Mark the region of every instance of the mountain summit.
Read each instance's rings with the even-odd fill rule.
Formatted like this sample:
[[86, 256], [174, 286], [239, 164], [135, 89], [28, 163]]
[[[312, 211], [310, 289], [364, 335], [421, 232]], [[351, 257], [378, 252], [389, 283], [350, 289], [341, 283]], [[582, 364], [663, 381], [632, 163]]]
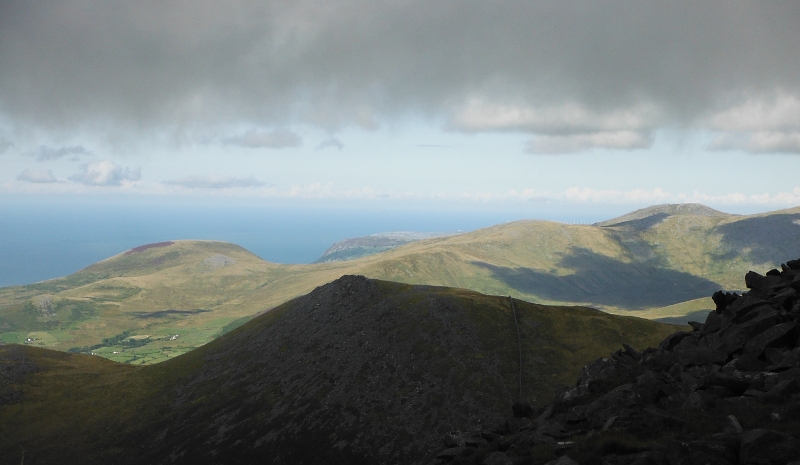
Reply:
[[671, 216], [680, 215], [687, 215], [713, 217], [718, 217], [731, 216], [728, 214], [697, 203], [686, 203], [684, 204], [665, 204], [652, 206], [637, 210], [615, 218], [596, 223], [593, 225], [602, 227], [607, 226], [613, 226], [654, 217], [661, 219]]

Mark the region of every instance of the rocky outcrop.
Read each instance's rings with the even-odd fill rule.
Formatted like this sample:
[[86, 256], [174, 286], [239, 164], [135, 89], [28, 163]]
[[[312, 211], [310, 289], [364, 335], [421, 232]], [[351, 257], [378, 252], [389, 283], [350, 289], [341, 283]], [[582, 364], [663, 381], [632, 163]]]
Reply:
[[599, 359], [585, 366], [574, 387], [561, 390], [552, 405], [521, 415], [525, 409], [515, 404], [515, 416], [492, 428], [477, 430], [457, 443], [448, 443], [448, 453], [439, 455], [433, 463], [473, 463], [638, 465], [650, 464], [667, 465], [713, 464], [718, 465], [756, 464], [783, 465], [800, 462], [800, 299], [800, 260], [793, 260], [763, 275], [750, 271], [744, 279], [749, 291], [741, 295], [719, 291], [712, 296], [716, 306], [704, 323], [691, 322], [692, 331], [673, 333], [657, 347], [638, 352], [627, 344], [606, 358]]

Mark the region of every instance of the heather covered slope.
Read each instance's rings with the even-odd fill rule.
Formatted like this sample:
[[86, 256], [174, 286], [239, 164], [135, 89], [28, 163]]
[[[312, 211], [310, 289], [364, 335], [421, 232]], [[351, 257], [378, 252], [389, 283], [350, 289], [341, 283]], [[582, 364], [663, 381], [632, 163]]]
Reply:
[[[519, 348], [510, 298], [487, 296], [464, 290], [399, 284], [346, 276], [269, 312], [195, 351], [156, 365], [134, 367], [117, 364], [94, 357], [14, 345], [0, 347], [4, 377], [0, 392], [0, 463], [18, 463], [24, 450], [26, 464], [62, 462], [99, 463], [418, 463], [438, 448], [441, 436], [449, 430], [493, 421], [517, 397], [520, 383]], [[572, 382], [585, 362], [614, 349], [624, 340], [641, 349], [661, 339], [676, 328], [640, 319], [613, 316], [589, 309], [544, 307], [514, 300], [521, 339], [523, 395], [538, 405], [550, 400], [555, 386]]]

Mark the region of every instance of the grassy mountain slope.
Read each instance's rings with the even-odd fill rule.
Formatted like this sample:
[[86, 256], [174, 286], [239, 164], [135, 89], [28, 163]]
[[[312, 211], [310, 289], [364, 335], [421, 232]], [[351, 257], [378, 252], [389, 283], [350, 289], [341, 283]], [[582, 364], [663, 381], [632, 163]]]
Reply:
[[322, 256], [313, 263], [322, 263], [347, 260], [352, 260], [358, 258], [393, 249], [401, 245], [420, 240], [445, 235], [438, 233], [394, 232], [373, 234], [369, 236], [350, 239], [345, 239], [334, 244], [324, 252]]
[[800, 208], [752, 216], [729, 215], [699, 205], [655, 206], [597, 225], [576, 225], [530, 220], [508, 223], [460, 235], [425, 239], [355, 260], [306, 265], [283, 265], [268, 263], [233, 244], [187, 240], [118, 255], [67, 277], [27, 286], [0, 289], [0, 340], [66, 350], [73, 348], [136, 364], [157, 362], [198, 347], [258, 314], [346, 274], [358, 274], [391, 281], [465, 288], [492, 295], [510, 295], [527, 301], [553, 305], [574, 304], [596, 307], [611, 312], [653, 318], [704, 319], [700, 313], [711, 308], [705, 298], [718, 289], [737, 290], [741, 285], [740, 276], [749, 270], [776, 267], [783, 256], [800, 256]]
[[[456, 289], [408, 285], [347, 276], [283, 305], [196, 350], [156, 365], [132, 367], [81, 354], [70, 354], [27, 346], [7, 345], [0, 348], [0, 453], [0, 463], [18, 463], [24, 453], [24, 463], [256, 463], [415, 463], [441, 447], [440, 437], [449, 430], [496, 420], [495, 412], [504, 412], [519, 393], [517, 328], [509, 299]], [[625, 340], [640, 349], [658, 342], [677, 327], [629, 317], [619, 317], [584, 308], [558, 308], [513, 301], [522, 344], [522, 395], [540, 406], [550, 400], [555, 386], [571, 384], [585, 362], [607, 354]]]

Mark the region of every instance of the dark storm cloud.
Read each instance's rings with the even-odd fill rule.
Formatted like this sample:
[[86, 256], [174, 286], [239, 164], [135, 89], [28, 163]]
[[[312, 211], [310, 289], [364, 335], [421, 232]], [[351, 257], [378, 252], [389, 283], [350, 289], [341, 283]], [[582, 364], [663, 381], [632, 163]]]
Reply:
[[[535, 135], [529, 147], [533, 152], [559, 152], [589, 147], [640, 148], [651, 140], [653, 131], [665, 127], [707, 129], [729, 139], [715, 148], [757, 151], [771, 147], [794, 147], [800, 133], [800, 109], [784, 103], [800, 97], [800, 60], [796, 60], [800, 38], [800, 2], [683, 1], [679, 2], [489, 1], [271, 1], [244, 0], [228, 2], [195, 1], [110, 3], [97, 0], [62, 0], [51, 2], [8, 1], [0, 5], [0, 110], [15, 123], [62, 129], [109, 121], [133, 130], [226, 124], [284, 125], [308, 122], [331, 130], [351, 123], [371, 128], [411, 114], [444, 119], [453, 131], [525, 131]], [[789, 124], [768, 117], [775, 112], [785, 111]], [[770, 132], [773, 142], [759, 142], [757, 132]], [[744, 115], [749, 107], [762, 113]]]

